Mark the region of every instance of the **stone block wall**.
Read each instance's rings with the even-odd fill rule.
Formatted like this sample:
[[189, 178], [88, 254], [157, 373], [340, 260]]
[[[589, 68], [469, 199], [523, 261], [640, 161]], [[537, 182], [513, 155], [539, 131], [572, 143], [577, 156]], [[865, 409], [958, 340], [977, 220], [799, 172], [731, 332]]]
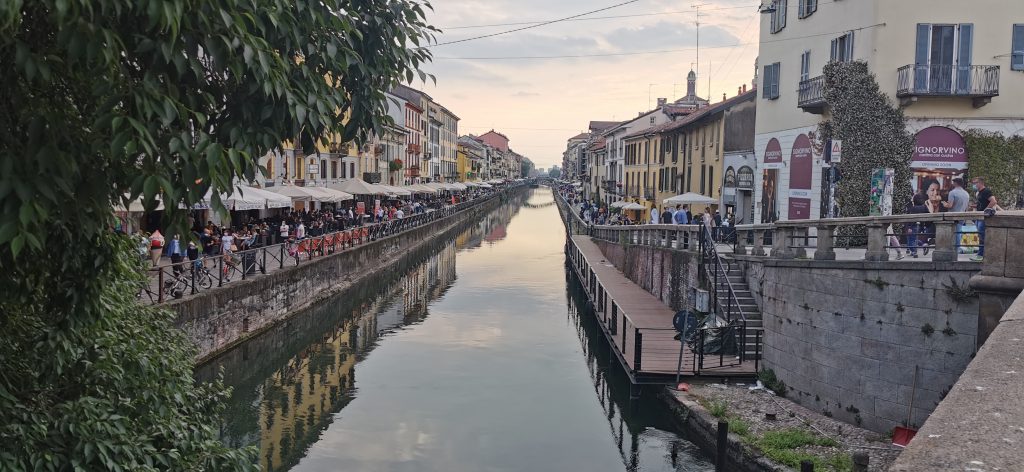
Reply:
[[303, 309], [329, 298], [362, 279], [389, 270], [408, 256], [414, 250], [439, 239], [452, 236], [475, 222], [478, 216], [493, 209], [501, 202], [501, 198], [494, 198], [478, 206], [412, 230], [365, 244], [354, 249], [304, 262], [300, 265], [276, 271], [264, 276], [234, 282], [227, 286], [211, 290], [192, 298], [169, 302], [166, 306], [176, 313], [175, 325], [184, 331], [198, 348], [197, 362], [201, 363], [284, 320]]
[[648, 292], [657, 297], [666, 305], [676, 311], [693, 308], [694, 304], [693, 288], [699, 286], [699, 255], [695, 252], [634, 245], [622, 245], [597, 239], [593, 239], [606, 259], [632, 281]]
[[840, 419], [882, 433], [907, 420], [916, 364], [919, 369], [911, 423], [919, 427], [951, 388], [975, 354], [978, 330], [978, 299], [967, 291], [969, 279], [979, 270], [976, 263], [789, 261], [743, 258], [747, 279], [762, 310], [765, 329], [763, 367], [770, 368], [789, 386], [787, 397], [804, 405]]

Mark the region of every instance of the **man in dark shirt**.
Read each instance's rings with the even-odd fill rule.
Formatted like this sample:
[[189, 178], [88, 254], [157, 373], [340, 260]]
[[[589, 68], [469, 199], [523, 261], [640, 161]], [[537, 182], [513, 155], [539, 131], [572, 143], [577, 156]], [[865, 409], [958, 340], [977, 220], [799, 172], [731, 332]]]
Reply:
[[[990, 209], [994, 210], [999, 208], [997, 200], [990, 189], [985, 185], [984, 178], [980, 177], [975, 177], [972, 181], [973, 186], [977, 193], [977, 211], [984, 211]], [[984, 256], [985, 231], [984, 216], [976, 222], [979, 238], [979, 250], [977, 255], [971, 260], [982, 261]]]

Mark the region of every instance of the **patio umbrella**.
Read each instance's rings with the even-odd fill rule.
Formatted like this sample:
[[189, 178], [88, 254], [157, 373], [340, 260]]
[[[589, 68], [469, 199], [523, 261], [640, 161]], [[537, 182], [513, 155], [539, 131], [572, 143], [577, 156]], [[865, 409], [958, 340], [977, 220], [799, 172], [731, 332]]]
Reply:
[[664, 200], [663, 203], [667, 205], [684, 204], [716, 204], [718, 201], [710, 197], [691, 192], [689, 192], [671, 197]]
[[[237, 195], [242, 197], [242, 206], [248, 206], [248, 202], [253, 201], [257, 201], [257, 207], [254, 209], [278, 208], [285, 208], [293, 206], [291, 198], [261, 189], [254, 187], [238, 185], [232, 195], [225, 201], [229, 201]], [[254, 208], [237, 208], [238, 204], [236, 202], [236, 209], [252, 209]]]
[[333, 189], [342, 191], [354, 195], [385, 195], [389, 193], [387, 190], [377, 185], [368, 183], [358, 178], [352, 178], [339, 183], [329, 185], [328, 187]]
[[266, 190], [268, 191], [289, 197], [294, 201], [312, 201], [314, 197], [311, 192], [307, 191], [305, 187], [301, 187], [290, 185], [283, 185], [281, 186], [271, 187]]
[[448, 185], [450, 189], [459, 191], [463, 191], [467, 189], [467, 186], [460, 183], [454, 182], [456, 183], [449, 183]]
[[377, 184], [377, 186], [381, 187], [387, 191], [389, 195], [396, 196], [411, 196], [412, 192], [403, 188], [384, 184]]
[[636, 210], [646, 210], [646, 207], [637, 203], [628, 203], [620, 207], [624, 210], [631, 210], [629, 211]]
[[[120, 202], [114, 206], [114, 210], [118, 212], [132, 212], [136, 213], [145, 212], [145, 209], [143, 205], [142, 199], [141, 197], [137, 199], [130, 202], [128, 208], [125, 208]], [[157, 198], [157, 205], [154, 211], [159, 211], [164, 209], [164, 204]], [[127, 193], [124, 197], [128, 197]]]
[[304, 187], [305, 190], [313, 195], [315, 201], [333, 203], [355, 199], [353, 194], [325, 187], [315, 186], [317, 187]]
[[612, 202], [609, 206], [613, 208], [621, 208], [628, 204], [628, 202], [619, 200], [621, 201]]

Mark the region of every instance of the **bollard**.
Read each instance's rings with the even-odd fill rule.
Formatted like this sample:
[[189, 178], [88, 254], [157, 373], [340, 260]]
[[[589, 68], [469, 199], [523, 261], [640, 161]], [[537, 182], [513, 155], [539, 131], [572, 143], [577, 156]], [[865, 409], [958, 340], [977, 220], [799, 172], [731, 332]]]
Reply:
[[718, 424], [717, 437], [717, 441], [716, 445], [717, 449], [716, 460], [716, 472], [722, 472], [726, 471], [726, 464], [728, 440], [729, 423], [726, 421], [719, 421]]
[[867, 472], [869, 464], [869, 454], [866, 452], [855, 452], [852, 457], [853, 465], [853, 472]]
[[805, 460], [801, 461], [800, 471], [803, 472], [813, 472], [814, 470], [814, 463], [808, 460]]

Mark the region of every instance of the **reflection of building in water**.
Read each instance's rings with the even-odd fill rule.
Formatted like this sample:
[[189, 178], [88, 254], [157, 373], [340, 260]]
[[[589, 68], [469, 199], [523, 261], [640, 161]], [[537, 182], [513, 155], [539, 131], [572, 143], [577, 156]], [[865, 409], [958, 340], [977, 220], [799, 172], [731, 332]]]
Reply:
[[222, 428], [222, 437], [233, 446], [260, 445], [260, 468], [269, 471], [288, 469], [298, 463], [307, 449], [331, 423], [334, 414], [342, 410], [355, 396], [355, 365], [368, 355], [382, 337], [404, 326], [421, 322], [427, 317], [430, 302], [444, 294], [456, 281], [456, 254], [459, 249], [480, 246], [484, 237], [499, 226], [504, 227], [527, 199], [516, 196], [469, 226], [465, 231], [452, 240], [414, 250], [416, 254], [401, 266], [371, 281], [363, 282], [345, 293], [303, 313], [240, 346], [202, 369], [197, 378], [211, 381], [222, 367], [227, 374], [226, 382], [236, 388], [229, 403], [230, 414]]

